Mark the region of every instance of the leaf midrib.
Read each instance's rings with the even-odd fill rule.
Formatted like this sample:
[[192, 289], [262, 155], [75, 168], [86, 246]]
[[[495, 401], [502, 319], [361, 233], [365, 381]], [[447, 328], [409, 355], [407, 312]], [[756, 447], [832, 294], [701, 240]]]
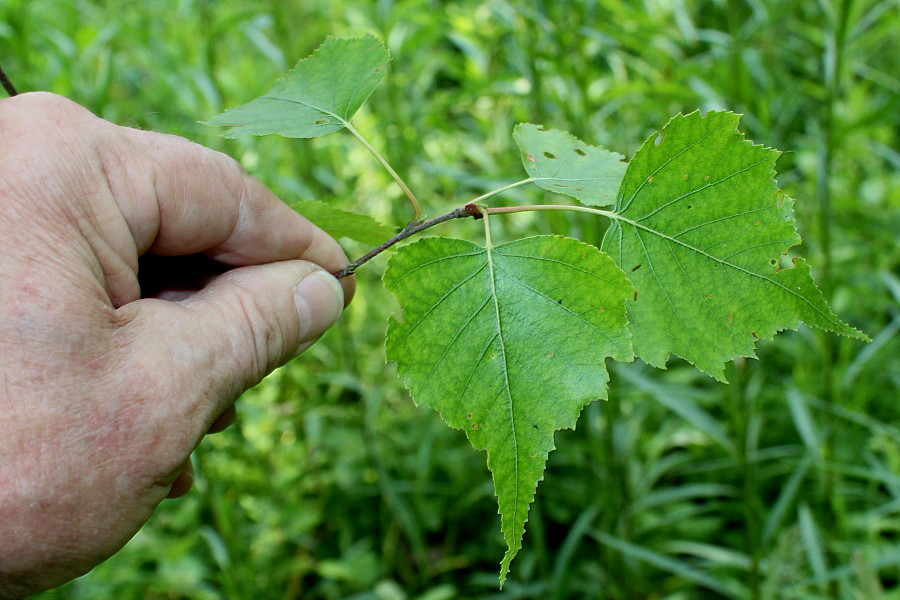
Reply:
[[502, 356], [505, 389], [508, 402], [511, 431], [513, 442], [513, 463], [515, 484], [513, 512], [513, 523], [519, 523], [519, 464], [518, 441], [509, 376], [509, 368], [504, 339], [498, 297], [492, 247], [489, 241], [486, 247], [486, 258], [488, 266], [491, 285], [491, 296], [493, 300], [498, 337]]
[[340, 116], [332, 111], [300, 100], [273, 95], [267, 95], [266, 97], [274, 100], [278, 100], [301, 105], [323, 113], [336, 119], [345, 127], [349, 125], [349, 119]]
[[[684, 247], [714, 261], [756, 278], [769, 282], [801, 300], [840, 330], [844, 330], [845, 326], [831, 317], [811, 302], [804, 296], [792, 290], [788, 287], [764, 275], [752, 271], [735, 264], [719, 258], [680, 240], [669, 236], [664, 233], [627, 218], [617, 213], [608, 213], [615, 219]], [[650, 260], [650, 252], [644, 247], [644, 254]], [[620, 227], [620, 241], [625, 229]]]

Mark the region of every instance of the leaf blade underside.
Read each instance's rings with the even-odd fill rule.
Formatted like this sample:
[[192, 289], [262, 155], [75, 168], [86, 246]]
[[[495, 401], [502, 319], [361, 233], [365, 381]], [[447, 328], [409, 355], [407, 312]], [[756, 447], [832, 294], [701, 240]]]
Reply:
[[612, 223], [601, 245], [629, 274], [639, 296], [627, 307], [636, 355], [655, 367], [664, 368], [670, 354], [679, 355], [715, 378], [724, 381], [724, 363], [738, 356], [755, 356], [755, 339], [771, 338], [780, 330], [797, 328], [800, 321], [830, 331], [864, 339], [865, 335], [841, 322], [830, 309], [814, 283], [805, 260], [796, 258], [792, 268], [780, 268], [781, 256], [801, 241], [793, 223], [793, 201], [778, 194], [773, 177], [778, 152], [749, 142], [738, 130], [739, 115], [712, 111], [702, 117], [699, 112], [673, 117], [657, 138], [651, 135], [631, 161], [619, 191], [615, 212], [623, 218]]
[[346, 237], [362, 243], [375, 246], [380, 244], [395, 234], [395, 229], [379, 222], [368, 215], [341, 210], [321, 201], [314, 200], [289, 202], [289, 206], [335, 239]]
[[596, 399], [606, 398], [606, 357], [627, 361], [633, 357], [625, 317], [625, 301], [633, 295], [633, 288], [609, 257], [593, 247], [573, 239], [538, 235], [487, 249], [462, 240], [429, 237], [402, 248], [389, 262], [383, 281], [403, 308], [403, 320], [390, 322], [386, 346], [388, 360], [395, 362], [415, 402], [433, 407], [451, 427], [464, 430], [474, 447], [486, 451], [498, 499], [502, 529], [508, 548], [501, 564], [501, 585], [520, 546], [527, 513], [544, 470], [556, 430], [573, 427], [584, 405]]
[[205, 123], [209, 125], [232, 127], [222, 135], [229, 138], [276, 133], [285, 137], [298, 138], [313, 138], [340, 130], [348, 125], [351, 118], [384, 77], [390, 55], [381, 41], [370, 34], [359, 38], [349, 39], [329, 38], [311, 55], [299, 61], [295, 67], [260, 97], [215, 116]]
[[567, 132], [553, 129], [546, 130], [539, 126], [528, 123], [516, 125], [513, 136], [521, 151], [523, 165], [534, 183], [543, 189], [570, 196], [587, 205], [602, 206], [613, 204], [627, 166], [622, 155], [583, 142]]

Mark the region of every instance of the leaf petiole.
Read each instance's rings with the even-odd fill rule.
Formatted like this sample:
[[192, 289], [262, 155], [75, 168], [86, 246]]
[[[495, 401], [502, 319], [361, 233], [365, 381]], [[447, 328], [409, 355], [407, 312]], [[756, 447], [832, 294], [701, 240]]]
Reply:
[[470, 201], [471, 204], [475, 204], [504, 192], [533, 182], [534, 178], [529, 177], [529, 178], [504, 186], [486, 193]]
[[387, 161], [352, 125], [348, 120], [342, 123], [378, 161], [385, 169], [399, 186], [409, 201], [414, 211], [414, 222], [420, 219], [420, 206], [414, 194], [395, 170], [390, 165]]
[[479, 214], [483, 215], [485, 234], [486, 248], [490, 249], [493, 246], [491, 238], [490, 226], [488, 213], [486, 208], [482, 207], [478, 207]]
[[581, 206], [565, 205], [531, 205], [527, 206], [497, 207], [489, 207], [481, 209], [488, 214], [508, 214], [524, 212], [558, 210], [567, 211], [584, 212], [607, 217], [611, 219], [634, 224], [634, 222], [614, 212], [598, 209]]

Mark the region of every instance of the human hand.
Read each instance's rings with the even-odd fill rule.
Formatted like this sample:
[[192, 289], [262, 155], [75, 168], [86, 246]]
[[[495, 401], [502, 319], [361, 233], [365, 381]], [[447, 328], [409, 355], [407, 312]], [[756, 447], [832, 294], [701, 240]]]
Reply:
[[0, 598], [13, 598], [56, 586], [85, 572], [124, 546], [165, 497], [186, 493], [193, 479], [188, 456], [207, 432], [220, 430], [234, 418], [233, 403], [239, 394], [317, 339], [336, 319], [353, 293], [352, 277], [339, 282], [328, 274], [347, 264], [345, 255], [333, 239], [284, 205], [257, 180], [245, 174], [234, 160], [177, 137], [114, 126], [60, 96], [31, 93], [0, 101], [0, 505]]

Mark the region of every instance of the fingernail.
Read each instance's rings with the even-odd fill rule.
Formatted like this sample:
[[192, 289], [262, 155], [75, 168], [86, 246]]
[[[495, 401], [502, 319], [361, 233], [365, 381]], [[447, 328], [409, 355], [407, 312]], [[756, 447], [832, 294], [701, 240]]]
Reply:
[[300, 319], [301, 335], [301, 341], [306, 342], [316, 338], [335, 323], [340, 316], [343, 306], [343, 291], [338, 281], [333, 276], [326, 272], [317, 270], [304, 277], [296, 286], [294, 292], [295, 301]]

